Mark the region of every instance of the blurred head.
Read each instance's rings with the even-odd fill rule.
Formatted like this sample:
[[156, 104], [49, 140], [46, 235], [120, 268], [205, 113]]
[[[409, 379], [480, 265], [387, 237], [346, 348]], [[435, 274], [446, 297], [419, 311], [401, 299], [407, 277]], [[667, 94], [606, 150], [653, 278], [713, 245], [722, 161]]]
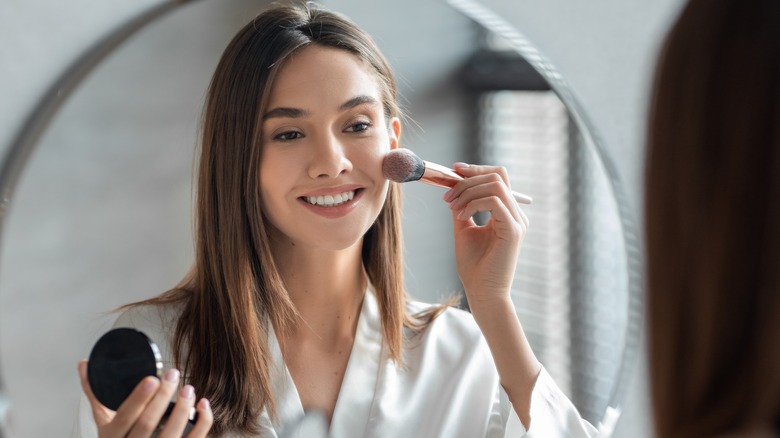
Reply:
[[758, 427], [769, 427], [780, 433], [780, 275], [780, 24], [780, 1], [694, 0], [688, 3], [667, 37], [657, 68], [650, 119], [647, 155], [645, 204], [650, 372], [655, 420], [658, 436], [712, 436]]

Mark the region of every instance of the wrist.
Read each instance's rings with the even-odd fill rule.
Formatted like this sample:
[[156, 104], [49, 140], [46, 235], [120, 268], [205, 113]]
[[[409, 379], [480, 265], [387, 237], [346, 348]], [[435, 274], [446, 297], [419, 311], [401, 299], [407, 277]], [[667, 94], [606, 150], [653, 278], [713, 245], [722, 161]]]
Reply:
[[486, 297], [480, 297], [475, 299], [469, 298], [469, 308], [474, 318], [478, 321], [485, 319], [489, 320], [498, 317], [502, 317], [506, 315], [516, 315], [515, 308], [510, 296], [507, 294], [496, 294]]

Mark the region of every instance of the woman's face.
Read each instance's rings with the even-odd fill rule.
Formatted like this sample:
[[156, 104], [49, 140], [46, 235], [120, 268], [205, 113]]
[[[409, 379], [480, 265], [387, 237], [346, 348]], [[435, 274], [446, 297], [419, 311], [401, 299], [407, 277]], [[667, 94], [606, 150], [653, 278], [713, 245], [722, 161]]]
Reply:
[[281, 235], [272, 231], [273, 238], [286, 238], [297, 247], [337, 250], [355, 245], [375, 221], [385, 201], [389, 183], [382, 175], [381, 166], [384, 156], [399, 145], [400, 123], [395, 117], [389, 124], [384, 115], [379, 80], [376, 74], [356, 56], [343, 50], [313, 45], [297, 51], [281, 68], [272, 87], [267, 111], [262, 117], [262, 154], [260, 176], [263, 211]]

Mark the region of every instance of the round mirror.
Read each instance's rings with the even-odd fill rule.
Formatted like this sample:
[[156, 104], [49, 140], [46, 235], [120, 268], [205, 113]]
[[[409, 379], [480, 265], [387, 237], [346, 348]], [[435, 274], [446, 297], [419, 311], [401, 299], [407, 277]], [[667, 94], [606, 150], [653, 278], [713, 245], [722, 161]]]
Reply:
[[[266, 3], [257, 0], [204, 1], [182, 7], [146, 26], [99, 64], [68, 99], [43, 134], [14, 189], [13, 203], [4, 221], [0, 278], [0, 364], [6, 391], [13, 403], [10, 416], [14, 434], [33, 437], [62, 435], [75, 421], [80, 390], [75, 365], [112, 324], [114, 307], [160, 293], [177, 283], [192, 263], [191, 180], [200, 109], [213, 68], [230, 37]], [[489, 162], [507, 166], [515, 189], [534, 197], [534, 203], [524, 209], [532, 224], [519, 261], [513, 297], [525, 329], [542, 363], [588, 420], [598, 425], [610, 409], [619, 409], [625, 379], [638, 346], [639, 305], [636, 239], [621, 201], [620, 187], [581, 108], [554, 69], [516, 31], [478, 5], [467, 2], [381, 2], [367, 9], [350, 0], [323, 1], [324, 6], [346, 13], [374, 37], [395, 69], [407, 116], [401, 143], [429, 161], [448, 165], [455, 161]], [[440, 201], [441, 189], [415, 184], [404, 185], [404, 226], [407, 286], [410, 294], [424, 301], [437, 301], [461, 290], [454, 264], [450, 212]]]

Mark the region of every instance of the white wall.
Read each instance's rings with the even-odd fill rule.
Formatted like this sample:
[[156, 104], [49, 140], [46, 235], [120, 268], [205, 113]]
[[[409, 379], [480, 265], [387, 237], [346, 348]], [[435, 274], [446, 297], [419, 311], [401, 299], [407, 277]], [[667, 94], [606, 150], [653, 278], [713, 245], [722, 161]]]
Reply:
[[5, 0], [0, 3], [0, 87], [2, 97], [0, 101], [0, 149], [3, 153], [19, 127], [56, 77], [79, 55], [98, 39], [131, 17], [155, 5], [164, 3], [160, 0], [114, 0], [110, 1], [86, 0], [53, 1], [47, 0]]

